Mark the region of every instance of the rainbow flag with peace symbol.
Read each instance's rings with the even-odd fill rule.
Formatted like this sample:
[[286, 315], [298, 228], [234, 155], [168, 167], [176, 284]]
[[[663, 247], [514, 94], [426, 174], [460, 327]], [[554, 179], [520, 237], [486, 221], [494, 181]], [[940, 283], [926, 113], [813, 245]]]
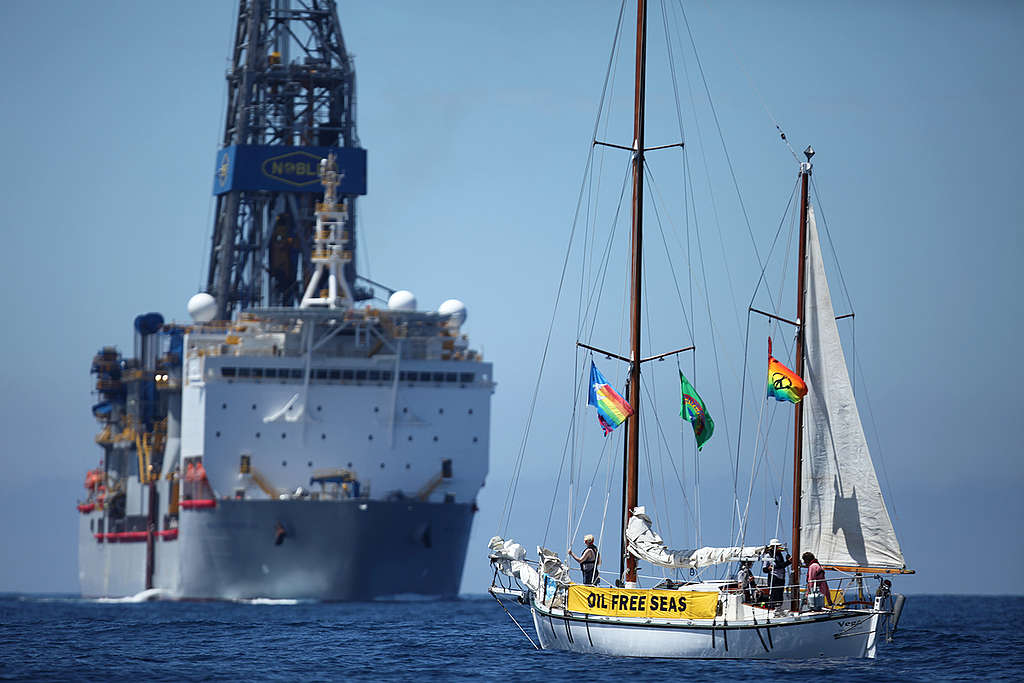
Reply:
[[771, 341], [769, 337], [769, 363], [767, 385], [767, 397], [774, 398], [779, 401], [788, 401], [795, 404], [800, 402], [808, 392], [806, 384], [799, 375], [781, 363], [772, 356], [772, 346]]
[[704, 403], [692, 385], [680, 370], [681, 398], [681, 409], [680, 416], [691, 423], [695, 435], [698, 451], [711, 437], [714, 430], [714, 423]]
[[590, 388], [588, 404], [593, 405], [597, 408], [599, 422], [606, 436], [624, 422], [626, 418], [633, 414], [633, 408], [611, 387], [592, 361], [591, 365]]

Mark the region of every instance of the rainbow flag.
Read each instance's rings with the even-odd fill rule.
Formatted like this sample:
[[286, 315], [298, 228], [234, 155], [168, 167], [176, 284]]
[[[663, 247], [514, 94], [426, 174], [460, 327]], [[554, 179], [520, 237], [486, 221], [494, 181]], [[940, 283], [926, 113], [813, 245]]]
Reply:
[[588, 404], [593, 405], [597, 408], [599, 422], [606, 436], [610, 433], [634, 412], [631, 406], [611, 387], [592, 361], [591, 365], [590, 388]]
[[714, 430], [714, 422], [707, 410], [704, 403], [692, 385], [680, 370], [681, 398], [681, 409], [680, 416], [691, 423], [696, 439], [698, 450], [711, 438]]
[[769, 363], [767, 383], [767, 396], [780, 401], [788, 401], [795, 404], [800, 402], [807, 393], [807, 386], [800, 376], [781, 363], [771, 355], [771, 342], [769, 338]]

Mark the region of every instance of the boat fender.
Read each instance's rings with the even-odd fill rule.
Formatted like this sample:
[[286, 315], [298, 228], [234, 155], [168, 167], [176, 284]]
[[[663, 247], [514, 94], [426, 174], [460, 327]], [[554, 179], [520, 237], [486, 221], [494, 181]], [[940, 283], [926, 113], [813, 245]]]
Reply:
[[903, 594], [898, 594], [895, 596], [891, 619], [892, 626], [887, 639], [890, 643], [891, 642], [895, 634], [901, 614], [905, 604], [906, 599]]

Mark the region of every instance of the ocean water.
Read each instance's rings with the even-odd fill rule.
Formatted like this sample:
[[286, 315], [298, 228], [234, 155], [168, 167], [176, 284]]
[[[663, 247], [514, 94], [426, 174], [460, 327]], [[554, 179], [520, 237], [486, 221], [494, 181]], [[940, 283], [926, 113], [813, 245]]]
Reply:
[[[854, 681], [1024, 680], [1024, 597], [909, 596], [895, 643], [881, 645], [877, 660], [817, 660], [782, 662], [734, 662], [622, 659], [600, 656], [536, 651], [493, 599], [486, 595], [445, 602], [317, 603], [258, 601], [247, 603], [94, 601], [62, 596], [0, 595], [0, 680], [301, 680], [441, 680], [578, 681], [623, 679], [703, 681], [821, 680]], [[506, 603], [513, 614], [533, 636], [527, 609]]]

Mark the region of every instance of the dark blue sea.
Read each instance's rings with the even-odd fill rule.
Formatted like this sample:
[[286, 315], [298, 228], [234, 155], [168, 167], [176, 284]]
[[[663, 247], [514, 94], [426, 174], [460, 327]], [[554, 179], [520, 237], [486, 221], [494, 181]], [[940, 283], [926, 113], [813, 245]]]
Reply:
[[[894, 644], [881, 645], [877, 660], [818, 660], [786, 662], [733, 662], [619, 659], [601, 656], [536, 651], [492, 598], [484, 596], [445, 602], [255, 604], [179, 602], [112, 603], [57, 596], [0, 595], [0, 680], [322, 680], [472, 680], [545, 681], [634, 680], [737, 681], [826, 680], [849, 681], [1024, 680], [1024, 597], [910, 596]], [[510, 604], [509, 608], [533, 636], [527, 610]]]

